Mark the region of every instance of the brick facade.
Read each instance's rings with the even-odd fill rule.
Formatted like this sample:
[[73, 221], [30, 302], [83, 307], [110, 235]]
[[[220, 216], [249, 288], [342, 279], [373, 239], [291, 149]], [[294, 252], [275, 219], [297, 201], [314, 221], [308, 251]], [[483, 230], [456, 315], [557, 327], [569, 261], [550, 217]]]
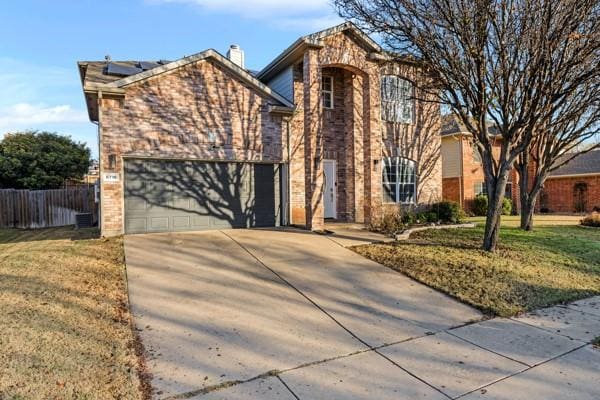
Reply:
[[[472, 139], [467, 134], [460, 134], [446, 137], [442, 140], [457, 140], [462, 141], [461, 145], [456, 147], [459, 149], [460, 175], [453, 177], [445, 177], [443, 180], [443, 197], [445, 200], [456, 201], [462, 206], [465, 211], [471, 211], [473, 207], [473, 202], [476, 196], [476, 186], [484, 183], [484, 171], [480, 160], [475, 152]], [[516, 170], [513, 169], [509, 177], [509, 181], [510, 187], [507, 188], [508, 194], [513, 204], [518, 204], [518, 182]], [[501, 146], [501, 139], [497, 139], [493, 144], [493, 153], [495, 157], [499, 157]], [[444, 153], [443, 157], [453, 156]]]
[[[155, 158], [175, 160], [233, 161], [287, 163], [289, 167], [291, 223], [315, 230], [324, 229], [323, 178], [323, 160], [335, 160], [337, 169], [337, 219], [368, 223], [387, 209], [398, 209], [398, 204], [382, 204], [382, 158], [399, 156], [415, 160], [417, 167], [417, 204], [424, 204], [441, 200], [442, 194], [440, 145], [440, 109], [435, 103], [415, 100], [414, 122], [408, 124], [384, 123], [381, 118], [380, 79], [383, 74], [394, 74], [414, 82], [416, 87], [426, 79], [420, 67], [414, 63], [391, 61], [385, 57], [373, 57], [373, 50], [348, 32], [341, 31], [323, 37], [318, 44], [309, 44], [299, 59], [291, 65], [293, 80], [293, 115], [272, 111], [273, 99], [218, 62], [207, 58], [123, 86], [120, 93], [97, 93], [100, 152], [100, 173], [118, 173], [122, 179], [114, 183], [102, 182], [101, 223], [103, 235], [123, 234], [124, 206], [124, 161], [128, 158]], [[333, 109], [323, 109], [321, 89], [323, 75], [333, 77]], [[420, 100], [424, 94], [416, 92], [415, 97]]]
[[[294, 66], [294, 99], [296, 104], [304, 106], [293, 116], [291, 141], [294, 149], [291, 159], [292, 183], [292, 222], [318, 230], [324, 228], [322, 193], [322, 160], [327, 159], [337, 160], [337, 217], [342, 220], [368, 223], [381, 214], [382, 210], [397, 209], [399, 204], [382, 204], [381, 161], [383, 157], [405, 157], [416, 161], [419, 178], [417, 188], [417, 203], [424, 204], [441, 200], [440, 115], [438, 104], [416, 100], [414, 122], [410, 124], [385, 123], [381, 119], [380, 78], [383, 74], [399, 75], [417, 83], [425, 77], [419, 67], [408, 63], [373, 61], [368, 51], [345, 33], [338, 33], [323, 40], [323, 46], [312, 48], [306, 52], [302, 61]], [[321, 93], [322, 75], [333, 77], [334, 99], [333, 109], [323, 109]], [[421, 93], [415, 93], [415, 98], [422, 98]]]
[[[347, 125], [346, 116], [353, 116], [352, 104], [352, 72], [338, 68], [322, 68], [322, 75], [332, 77], [333, 83], [333, 109], [324, 109], [322, 128], [324, 139], [324, 159], [336, 161], [337, 185], [337, 219], [354, 221], [354, 192], [347, 190], [353, 188], [354, 164], [352, 150], [352, 135], [346, 135]], [[349, 98], [345, 99], [347, 94]]]
[[457, 177], [453, 177], [449, 178], [442, 178], [443, 194], [443, 199], [445, 200], [452, 201], [458, 203], [462, 203], [462, 190], [461, 186], [462, 182], [461, 178]]
[[[550, 176], [546, 181], [536, 204], [536, 212], [566, 213], [583, 212], [590, 212], [596, 209], [600, 209], [600, 173], [596, 174], [565, 176]], [[443, 140], [462, 140], [462, 146], [455, 147], [463, 150], [458, 156], [461, 164], [462, 175], [443, 177], [443, 199], [459, 202], [465, 210], [470, 211], [475, 197], [475, 184], [484, 182], [484, 176], [481, 165], [474, 157], [472, 141], [466, 134], [443, 137]], [[513, 203], [513, 212], [517, 212], [520, 207], [520, 197], [519, 179], [517, 171], [513, 169], [510, 175], [511, 191], [510, 197]], [[500, 149], [499, 140], [494, 146], [494, 154], [498, 156]], [[529, 167], [529, 175], [533, 176], [535, 167], [532, 162]], [[449, 154], [442, 154], [443, 158], [454, 156]], [[576, 185], [581, 186], [578, 193]]]
[[[126, 87], [124, 97], [100, 98], [100, 173], [112, 172], [119, 173], [121, 178], [118, 183], [102, 183], [101, 210], [102, 233], [106, 236], [123, 233], [123, 212], [124, 208], [123, 189], [123, 157], [148, 157], [170, 159], [205, 160], [236, 160], [281, 162], [283, 158], [282, 149], [286, 147], [282, 116], [269, 114], [267, 97], [258, 94], [254, 89], [236, 79], [232, 74], [213, 62], [204, 60]], [[109, 157], [114, 157], [114, 168], [110, 163]]]
[[[595, 209], [600, 209], [600, 174], [591, 176], [552, 177], [546, 180], [545, 184], [536, 207], [538, 211], [562, 213], [585, 212], [591, 212]], [[581, 188], [580, 194], [576, 194], [577, 187]]]

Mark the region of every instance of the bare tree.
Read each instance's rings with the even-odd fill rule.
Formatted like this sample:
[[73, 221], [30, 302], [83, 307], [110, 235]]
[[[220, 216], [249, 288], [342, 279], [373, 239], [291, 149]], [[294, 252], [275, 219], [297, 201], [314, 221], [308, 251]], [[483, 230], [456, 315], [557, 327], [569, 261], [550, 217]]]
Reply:
[[[426, 88], [438, 94], [439, 101], [448, 106], [472, 135], [476, 146], [481, 154], [489, 202], [483, 245], [484, 250], [494, 251], [498, 242], [502, 202], [510, 173], [519, 155], [528, 150], [537, 132], [536, 121], [546, 120], [580, 84], [598, 75], [598, 65], [591, 67], [586, 63], [590, 58], [598, 56], [599, 36], [599, 0], [333, 0], [340, 15], [354, 21], [366, 30], [379, 35], [391, 50], [412, 55], [423, 62], [437, 78], [437, 87]], [[490, 134], [490, 122], [502, 139], [499, 157], [494, 157], [492, 151], [494, 138]], [[562, 85], [554, 85], [555, 80], [559, 80]]]
[[573, 160], [577, 156], [600, 147], [600, 79], [595, 81], [589, 81], [582, 85], [566, 99], [560, 107], [555, 108], [546, 120], [538, 121], [537, 130], [529, 150], [520, 155], [516, 163], [516, 167], [519, 177], [521, 229], [528, 230], [533, 230], [533, 216], [538, 198], [550, 173]]

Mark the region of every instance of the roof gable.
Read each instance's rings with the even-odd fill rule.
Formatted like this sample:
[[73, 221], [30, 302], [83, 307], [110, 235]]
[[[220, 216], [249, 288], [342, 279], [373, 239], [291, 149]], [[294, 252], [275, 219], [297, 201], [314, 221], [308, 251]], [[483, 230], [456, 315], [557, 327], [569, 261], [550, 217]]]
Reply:
[[323, 39], [329, 36], [332, 36], [339, 33], [344, 32], [348, 33], [360, 42], [370, 50], [377, 52], [382, 52], [383, 50], [380, 46], [365, 33], [350, 21], [338, 25], [330, 28], [328, 28], [318, 32], [303, 36], [302, 39], [309, 42], [313, 42], [317, 44]]
[[280, 71], [287, 67], [301, 56], [308, 47], [323, 46], [323, 39], [341, 33], [346, 33], [367, 49], [377, 54], [386, 55], [382, 48], [364, 32], [351, 22], [346, 22], [339, 25], [301, 37], [286, 49], [264, 68], [255, 76], [262, 81], [268, 81]]
[[88, 79], [85, 78], [86, 71], [90, 65], [94, 66], [97, 71], [100, 62], [83, 62], [79, 63], [80, 71], [82, 75], [82, 82], [85, 93], [101, 91], [116, 93], [121, 92], [128, 86], [141, 81], [146, 80], [188, 65], [194, 63], [206, 60], [214, 61], [231, 73], [237, 78], [246, 83], [258, 91], [271, 98], [284, 107], [293, 108], [294, 106], [291, 102], [272, 90], [247, 71], [212, 49], [209, 49], [202, 52], [182, 58], [178, 60], [160, 65], [148, 70], [125, 77], [113, 79], [96, 80], [88, 83]]

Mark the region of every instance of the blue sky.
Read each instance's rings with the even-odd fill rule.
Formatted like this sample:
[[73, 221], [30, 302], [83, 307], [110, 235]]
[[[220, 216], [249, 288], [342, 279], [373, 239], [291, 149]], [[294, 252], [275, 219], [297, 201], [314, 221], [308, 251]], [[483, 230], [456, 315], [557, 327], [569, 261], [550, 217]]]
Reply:
[[27, 129], [47, 130], [70, 135], [77, 140], [86, 142], [97, 156], [96, 127], [88, 120], [76, 64], [77, 60], [101, 60], [109, 53], [113, 60], [176, 59], [211, 47], [224, 54], [231, 43], [240, 44], [246, 54], [246, 66], [251, 69], [260, 69], [296, 39], [302, 35], [340, 23], [328, 0], [65, 0], [9, 0], [0, 4], [0, 120], [0, 136], [12, 131]]

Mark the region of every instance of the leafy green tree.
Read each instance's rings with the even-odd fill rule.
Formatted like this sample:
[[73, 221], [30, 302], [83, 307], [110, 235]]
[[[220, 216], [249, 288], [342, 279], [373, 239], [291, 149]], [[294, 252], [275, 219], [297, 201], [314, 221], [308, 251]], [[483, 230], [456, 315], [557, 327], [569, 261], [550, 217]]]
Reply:
[[27, 131], [6, 134], [0, 142], [0, 188], [31, 189], [48, 189], [61, 187], [67, 179], [81, 179], [88, 169], [90, 160], [90, 149], [83, 143], [73, 141], [70, 137], [48, 132], [34, 131]]

